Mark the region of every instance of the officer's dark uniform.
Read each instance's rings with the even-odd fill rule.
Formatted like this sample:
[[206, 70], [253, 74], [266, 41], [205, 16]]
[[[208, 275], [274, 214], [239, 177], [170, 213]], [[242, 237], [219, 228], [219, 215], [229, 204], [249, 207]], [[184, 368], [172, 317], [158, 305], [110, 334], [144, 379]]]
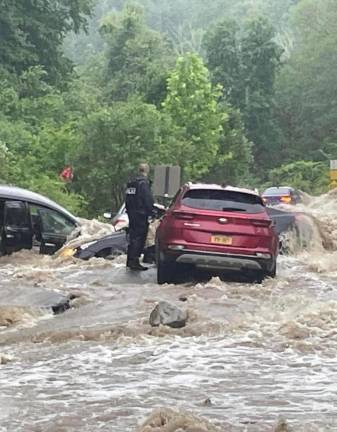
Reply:
[[127, 186], [125, 202], [129, 220], [129, 241], [127, 261], [127, 265], [128, 267], [140, 270], [144, 269], [139, 262], [139, 258], [143, 251], [145, 244], [148, 231], [148, 219], [153, 213], [153, 205], [154, 203], [149, 181], [147, 177], [140, 175], [130, 181]]

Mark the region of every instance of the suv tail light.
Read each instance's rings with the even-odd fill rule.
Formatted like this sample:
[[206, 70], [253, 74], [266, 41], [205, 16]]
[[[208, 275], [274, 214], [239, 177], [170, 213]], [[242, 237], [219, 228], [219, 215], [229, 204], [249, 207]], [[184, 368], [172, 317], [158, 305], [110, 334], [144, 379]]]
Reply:
[[173, 211], [173, 215], [176, 219], [185, 220], [192, 220], [194, 219], [194, 215], [189, 213], [177, 211]]
[[261, 227], [266, 227], [266, 228], [271, 226], [272, 222], [271, 220], [253, 220], [252, 223], [254, 226]]

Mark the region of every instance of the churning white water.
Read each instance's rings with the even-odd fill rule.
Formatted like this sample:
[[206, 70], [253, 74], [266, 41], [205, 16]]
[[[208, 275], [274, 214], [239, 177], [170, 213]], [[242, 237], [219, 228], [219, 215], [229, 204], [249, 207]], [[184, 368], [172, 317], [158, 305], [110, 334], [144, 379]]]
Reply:
[[[160, 286], [155, 283], [155, 268], [138, 275], [126, 271], [124, 256], [112, 261], [96, 259], [85, 262], [70, 258], [41, 257], [25, 251], [0, 260], [0, 431], [59, 432], [67, 431], [202, 432], [213, 431], [286, 432], [337, 431], [337, 218], [337, 197], [331, 193], [325, 196], [308, 199], [307, 203], [292, 209], [306, 214], [296, 236], [306, 236], [307, 251], [298, 246], [298, 238], [293, 241], [292, 255], [279, 257], [278, 278], [266, 280], [261, 284], [226, 281], [214, 278], [207, 282]], [[167, 300], [188, 311], [189, 318], [186, 327], [179, 329], [165, 327], [151, 328], [148, 321], [151, 310], [159, 300]], [[55, 316], [46, 299], [50, 294], [70, 297], [69, 310]]]

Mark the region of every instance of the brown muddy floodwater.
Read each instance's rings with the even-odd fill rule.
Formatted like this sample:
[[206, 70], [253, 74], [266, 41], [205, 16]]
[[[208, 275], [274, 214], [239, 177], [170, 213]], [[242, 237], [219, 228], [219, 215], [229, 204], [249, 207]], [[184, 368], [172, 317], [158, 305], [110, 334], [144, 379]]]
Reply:
[[[337, 252], [327, 252], [321, 246], [320, 236], [316, 233], [309, 251], [280, 257], [278, 276], [259, 285], [241, 282], [223, 282], [216, 278], [204, 283], [158, 286], [155, 282], [155, 268], [141, 274], [132, 274], [125, 269], [124, 256], [112, 261], [94, 259], [88, 262], [40, 256], [25, 251], [0, 260], [0, 431], [59, 432], [67, 431], [96, 432], [100, 431], [123, 432], [204, 432], [208, 431], [253, 432], [291, 431], [298, 432], [337, 431]], [[181, 329], [151, 328], [148, 323], [150, 312], [159, 300], [167, 300], [187, 309], [189, 314], [187, 326]], [[317, 218], [320, 229], [336, 244], [337, 234], [337, 201], [332, 194], [308, 202], [304, 210]], [[50, 290], [73, 296], [72, 309], [54, 316], [48, 307], [41, 307], [41, 299]], [[275, 426], [280, 417], [286, 419], [289, 427]], [[163, 408], [160, 416], [149, 417], [158, 408]]]

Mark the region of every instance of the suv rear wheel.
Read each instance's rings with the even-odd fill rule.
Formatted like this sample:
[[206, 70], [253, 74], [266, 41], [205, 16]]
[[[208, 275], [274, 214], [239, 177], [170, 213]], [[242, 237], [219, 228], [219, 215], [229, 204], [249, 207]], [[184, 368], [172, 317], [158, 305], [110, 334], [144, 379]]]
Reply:
[[175, 263], [169, 262], [165, 259], [165, 258], [161, 253], [157, 253], [157, 282], [161, 285], [167, 283], [174, 283], [175, 281]]
[[276, 277], [277, 269], [276, 259], [277, 258], [273, 259], [272, 266], [270, 269], [271, 270], [263, 270], [253, 271], [252, 274], [252, 281], [256, 283], [262, 283], [264, 279], [268, 277], [270, 278], [274, 278]]
[[277, 269], [277, 264], [276, 259], [277, 258], [273, 259], [273, 263], [271, 268], [270, 270], [265, 272], [265, 276], [268, 277], [274, 278], [276, 277]]

